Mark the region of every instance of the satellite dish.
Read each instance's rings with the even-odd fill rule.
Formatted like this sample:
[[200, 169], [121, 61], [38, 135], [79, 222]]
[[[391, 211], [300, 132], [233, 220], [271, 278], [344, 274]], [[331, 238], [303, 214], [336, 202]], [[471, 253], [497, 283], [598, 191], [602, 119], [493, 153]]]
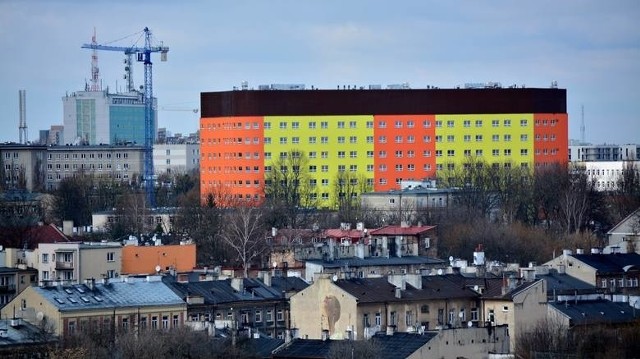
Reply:
[[42, 321], [44, 318], [44, 313], [41, 311], [39, 311], [36, 315], [37, 319], [40, 321]]
[[467, 324], [470, 329], [473, 325], [472, 321], [468, 321], [468, 323]]
[[273, 268], [276, 268], [277, 266], [277, 262], [274, 261], [273, 264]]
[[443, 274], [443, 270], [442, 269], [438, 269], [437, 273], [439, 274], [437, 275], [442, 275]]
[[479, 286], [478, 285], [474, 285], [473, 290], [474, 288], [474, 291], [478, 292], [479, 290]]
[[156, 273], [159, 273], [161, 269], [161, 266], [158, 265], [155, 267]]
[[336, 282], [338, 278], [337, 275], [334, 274], [332, 277], [332, 281]]
[[450, 255], [449, 260], [451, 263], [454, 259], [454, 257], [452, 256], [451, 257]]

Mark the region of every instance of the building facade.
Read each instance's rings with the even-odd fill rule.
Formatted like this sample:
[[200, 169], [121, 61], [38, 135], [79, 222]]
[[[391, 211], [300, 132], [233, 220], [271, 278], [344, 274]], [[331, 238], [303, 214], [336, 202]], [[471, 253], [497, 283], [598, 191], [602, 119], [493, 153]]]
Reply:
[[[64, 139], [64, 144], [84, 144], [95, 145], [102, 144], [145, 143], [145, 107], [142, 93], [137, 92], [113, 94], [106, 91], [79, 91], [63, 97]], [[154, 109], [152, 116], [154, 120], [154, 137], [157, 131], [157, 113]], [[156, 98], [152, 109], [156, 108]]]
[[56, 281], [62, 281], [66, 283], [81, 283], [85, 280], [90, 279], [113, 278], [119, 276], [122, 266], [122, 245], [117, 242], [91, 242], [85, 243], [75, 242], [67, 243], [40, 243], [37, 250], [38, 261], [37, 266], [40, 282], [44, 283]]
[[0, 162], [2, 169], [0, 172], [4, 188], [23, 189], [30, 191], [34, 191], [41, 190], [44, 185], [44, 178], [46, 162], [46, 155], [47, 147], [39, 145], [9, 144], [0, 144]]
[[569, 145], [569, 159], [573, 162], [609, 161], [640, 161], [640, 145], [634, 144], [619, 145], [609, 144], [589, 145]]
[[166, 173], [169, 174], [184, 174], [199, 169], [200, 161], [200, 145], [197, 143], [185, 143], [177, 144], [165, 143], [163, 144], [155, 144], [153, 148], [153, 153], [154, 171], [158, 174]]
[[61, 180], [67, 177], [72, 177], [75, 173], [80, 172], [97, 177], [113, 179], [119, 182], [139, 183], [139, 176], [143, 175], [144, 157], [144, 147], [131, 145], [123, 146], [99, 145], [97, 146], [53, 146], [46, 149], [46, 188], [50, 190], [57, 188]]
[[401, 181], [434, 178], [439, 171], [461, 168], [466, 160], [474, 157], [499, 166], [542, 166], [552, 163], [566, 163], [568, 144], [566, 101], [566, 89], [499, 89], [349, 90], [289, 90], [285, 91], [251, 90], [205, 93], [201, 94], [202, 117], [200, 121], [201, 149], [201, 194], [203, 199], [210, 193], [223, 193], [231, 197], [258, 201], [263, 198], [265, 179], [281, 159], [301, 153], [308, 159], [302, 170], [309, 174], [308, 184], [319, 207], [333, 207], [338, 196], [332, 190], [340, 173], [375, 191], [398, 189]]

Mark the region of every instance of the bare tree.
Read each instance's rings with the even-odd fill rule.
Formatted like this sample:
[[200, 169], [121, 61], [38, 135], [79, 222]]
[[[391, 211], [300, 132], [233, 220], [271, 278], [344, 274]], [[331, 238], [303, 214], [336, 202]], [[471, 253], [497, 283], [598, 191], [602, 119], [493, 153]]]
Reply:
[[361, 218], [361, 203], [360, 194], [372, 191], [372, 186], [368, 184], [367, 177], [362, 173], [358, 174], [353, 172], [342, 171], [337, 173], [334, 180], [333, 197], [337, 199], [337, 207], [338, 215], [342, 222], [353, 223], [358, 221], [359, 217]]
[[225, 225], [220, 236], [224, 241], [237, 255], [237, 257], [244, 270], [244, 277], [247, 277], [250, 264], [255, 258], [259, 258], [266, 248], [265, 243], [265, 228], [263, 219], [263, 210], [257, 207], [241, 204], [235, 208], [226, 212], [223, 218]]
[[271, 211], [268, 221], [273, 227], [284, 228], [298, 228], [301, 220], [300, 215], [317, 206], [317, 195], [315, 186], [310, 185], [309, 162], [305, 152], [297, 149], [292, 149], [279, 157], [269, 165], [265, 180], [264, 190], [266, 198], [266, 206]]

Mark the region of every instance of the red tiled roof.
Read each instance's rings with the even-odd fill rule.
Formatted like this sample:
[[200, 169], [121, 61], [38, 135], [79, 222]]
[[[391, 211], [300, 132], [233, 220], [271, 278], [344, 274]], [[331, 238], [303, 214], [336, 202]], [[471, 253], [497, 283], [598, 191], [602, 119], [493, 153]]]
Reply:
[[339, 238], [344, 238], [359, 239], [367, 236], [365, 232], [360, 230], [354, 229], [349, 230], [335, 229], [328, 229], [324, 231], [324, 237], [336, 238], [341, 239]]
[[437, 226], [413, 226], [405, 227], [397, 225], [387, 225], [387, 226], [377, 229], [371, 231], [370, 233], [372, 236], [381, 235], [418, 235], [428, 231], [435, 228]]
[[53, 224], [49, 224], [47, 225], [42, 225], [33, 227], [29, 229], [25, 236], [28, 240], [28, 246], [31, 248], [36, 248], [39, 243], [69, 242], [69, 239]]

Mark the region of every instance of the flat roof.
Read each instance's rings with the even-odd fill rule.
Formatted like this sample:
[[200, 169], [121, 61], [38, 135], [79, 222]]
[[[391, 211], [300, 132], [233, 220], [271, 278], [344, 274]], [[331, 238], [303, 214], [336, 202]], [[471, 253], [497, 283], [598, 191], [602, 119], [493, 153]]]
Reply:
[[403, 89], [381, 90], [245, 90], [201, 93], [201, 116], [205, 118], [212, 117], [255, 116], [368, 115], [419, 115], [442, 114], [499, 114], [522, 113], [567, 113], [566, 89], [548, 88], [497, 88], [495, 89]]

